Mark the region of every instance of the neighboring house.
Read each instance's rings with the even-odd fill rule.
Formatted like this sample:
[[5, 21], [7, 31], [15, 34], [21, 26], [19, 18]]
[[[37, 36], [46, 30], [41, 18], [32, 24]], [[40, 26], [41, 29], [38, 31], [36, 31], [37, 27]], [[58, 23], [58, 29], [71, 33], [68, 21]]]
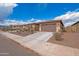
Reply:
[[64, 26], [61, 20], [56, 20], [52, 21], [48, 21], [36, 23], [27, 24], [23, 25], [13, 25], [9, 26], [9, 31], [42, 31], [46, 32], [44, 31], [49, 32], [62, 32], [64, 30]]
[[12, 25], [8, 26], [8, 31], [10, 32], [14, 32], [23, 31], [21, 32], [25, 31], [28, 31], [29, 29], [28, 28], [28, 24], [24, 25]]
[[72, 25], [65, 28], [66, 32], [79, 32], [79, 21], [77, 22]]
[[9, 27], [7, 26], [0, 25], [0, 31], [4, 31]]

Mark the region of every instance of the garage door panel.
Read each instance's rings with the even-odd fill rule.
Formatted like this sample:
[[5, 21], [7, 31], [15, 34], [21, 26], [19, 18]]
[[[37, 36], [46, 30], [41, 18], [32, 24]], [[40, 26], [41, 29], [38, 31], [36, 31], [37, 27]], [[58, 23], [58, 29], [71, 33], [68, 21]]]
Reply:
[[49, 25], [42, 25], [42, 31], [48, 31], [53, 32], [51, 31], [55, 32], [56, 30], [56, 25], [51, 25], [47, 24]]

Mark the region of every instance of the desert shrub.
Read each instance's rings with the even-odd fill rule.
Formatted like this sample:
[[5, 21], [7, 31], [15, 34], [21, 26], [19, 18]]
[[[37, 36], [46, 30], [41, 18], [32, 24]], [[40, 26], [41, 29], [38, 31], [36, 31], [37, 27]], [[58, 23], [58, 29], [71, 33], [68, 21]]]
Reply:
[[61, 35], [62, 34], [57, 32], [53, 34], [55, 35], [53, 36], [55, 40], [60, 41], [62, 40]]
[[34, 32], [34, 30], [31, 30], [32, 35]]

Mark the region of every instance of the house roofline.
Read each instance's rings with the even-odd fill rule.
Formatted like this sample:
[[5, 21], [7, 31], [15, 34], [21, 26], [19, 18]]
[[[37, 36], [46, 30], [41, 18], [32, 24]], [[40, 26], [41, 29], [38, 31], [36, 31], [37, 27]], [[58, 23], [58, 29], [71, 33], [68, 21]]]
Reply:
[[48, 22], [62, 22], [60, 23], [64, 26], [63, 22], [61, 21], [63, 20], [49, 20], [51, 21], [46, 21], [34, 23], [27, 24], [29, 25], [32, 24], [40, 24]]
[[[51, 21], [46, 21], [34, 23], [24, 24], [21, 25], [29, 25], [36, 24], [40, 24], [48, 22], [59, 22], [64, 26], [63, 22], [61, 21], [63, 20], [49, 20]], [[20, 25], [9, 25], [12, 26], [22, 26]]]
[[79, 23], [79, 21], [76, 22], [70, 26], [73, 26], [78, 23]]

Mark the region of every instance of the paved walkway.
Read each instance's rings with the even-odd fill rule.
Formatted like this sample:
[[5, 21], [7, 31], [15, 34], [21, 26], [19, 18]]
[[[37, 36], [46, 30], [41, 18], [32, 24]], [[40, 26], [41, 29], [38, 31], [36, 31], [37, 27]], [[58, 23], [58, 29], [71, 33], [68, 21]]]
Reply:
[[[27, 47], [33, 50], [41, 55], [48, 55], [46, 56], [50, 55], [48, 56], [55, 55], [66, 55], [64, 56], [68, 55], [72, 56], [70, 55], [77, 55], [75, 56], [79, 55], [79, 49], [70, 47], [57, 44], [52, 43], [48, 43], [47, 41], [52, 35], [52, 33], [50, 32], [39, 32], [25, 37], [19, 37], [19, 36], [8, 33], [1, 33], [6, 36], [7, 36], [7, 37], [12, 39], [12, 40], [16, 41], [22, 45], [22, 46]], [[13, 36], [10, 36], [11, 35]], [[15, 36], [15, 37], [14, 38], [14, 36]], [[17, 37], [17, 38], [16, 39], [16, 37]]]

